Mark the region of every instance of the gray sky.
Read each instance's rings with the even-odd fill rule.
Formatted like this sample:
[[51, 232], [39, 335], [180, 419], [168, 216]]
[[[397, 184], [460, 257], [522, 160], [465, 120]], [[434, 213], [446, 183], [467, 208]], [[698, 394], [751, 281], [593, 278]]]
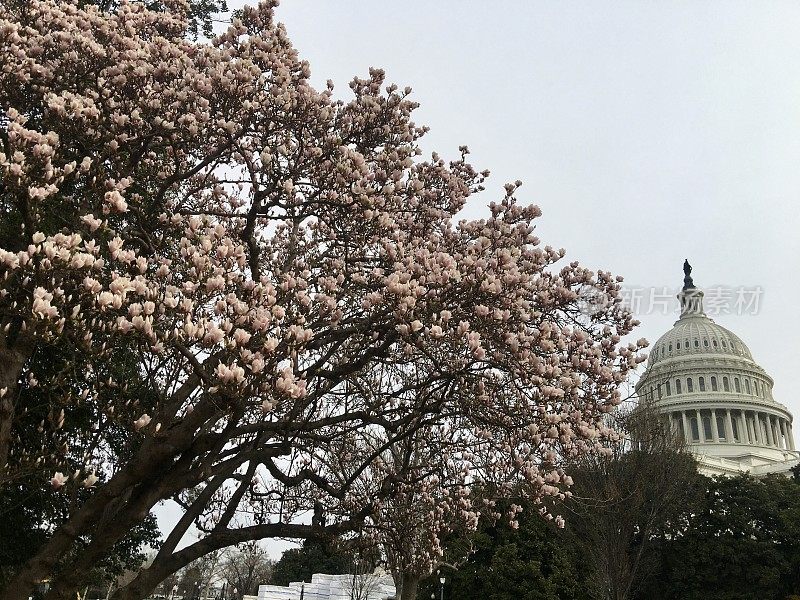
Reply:
[[[568, 258], [624, 276], [628, 285], [642, 290], [641, 326], [636, 334], [653, 342], [678, 318], [676, 312], [648, 311], [650, 289], [678, 291], [682, 283], [682, 261], [689, 257], [697, 286], [732, 289], [731, 312], [736, 313], [737, 288], [760, 286], [758, 311], [712, 317], [744, 339], [757, 362], [775, 379], [774, 396], [800, 418], [800, 399], [792, 393], [794, 349], [800, 330], [796, 300], [800, 294], [800, 202], [800, 4], [789, 2], [656, 2], [448, 1], [284, 0], [277, 13], [303, 57], [311, 63], [314, 82], [321, 87], [329, 77], [346, 98], [348, 81], [373, 66], [385, 68], [389, 81], [412, 86], [420, 106], [416, 120], [432, 127], [423, 147], [454, 158], [459, 144], [469, 145], [475, 166], [493, 171], [487, 191], [473, 199], [465, 216], [481, 217], [488, 202], [501, 197], [504, 182], [521, 179], [520, 201], [537, 203], [544, 212], [537, 230], [544, 242], [567, 249]], [[242, 6], [241, 0], [229, 0], [230, 9]]]

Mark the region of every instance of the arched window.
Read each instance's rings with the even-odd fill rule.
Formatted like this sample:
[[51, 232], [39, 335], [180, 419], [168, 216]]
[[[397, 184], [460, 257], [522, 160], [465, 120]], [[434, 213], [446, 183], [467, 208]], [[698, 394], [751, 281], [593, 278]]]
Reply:
[[734, 384], [735, 390], [737, 393], [741, 393], [741, 388], [740, 381], [738, 377], [735, 377], [734, 380]]
[[666, 395], [669, 396], [671, 395], [671, 384], [669, 380], [667, 381], [666, 382]]
[[747, 394], [751, 394], [751, 388], [749, 379], [746, 379], [744, 380], [746, 392]]
[[719, 440], [724, 441], [726, 440], [726, 432], [725, 428], [724, 417], [718, 414], [716, 418], [718, 435]]
[[672, 352], [672, 344], [671, 342], [668, 346], [668, 351], [671, 352]]
[[709, 345], [709, 343], [707, 339], [704, 339], [703, 341], [704, 347], [708, 347]]
[[718, 343], [716, 339], [712, 341], [714, 349], [718, 347]]
[[693, 382], [691, 378], [687, 378], [687, 392], [693, 392]]
[[676, 349], [679, 350], [681, 349], [681, 343], [682, 342], [678, 341], [676, 343]]
[[710, 380], [711, 384], [711, 388], [713, 392], [718, 390], [717, 380], [716, 376], [711, 376]]
[[700, 340], [696, 339], [695, 338], [694, 343], [695, 348], [699, 348], [699, 341]]
[[721, 342], [723, 348], [727, 348], [727, 344], [725, 340], [723, 339]]
[[698, 421], [696, 417], [692, 417], [690, 420], [691, 431], [692, 435], [692, 441], [697, 442], [700, 440], [699, 429]]
[[738, 442], [740, 441], [739, 436], [738, 427], [736, 418], [732, 418], [731, 422], [734, 441]]
[[705, 381], [703, 376], [699, 377], [698, 382], [699, 391], [705, 391], [706, 387], [705, 386]]
[[723, 388], [726, 392], [730, 391], [730, 389], [729, 380], [727, 376], [724, 376], [723, 379]]
[[676, 394], [680, 394], [682, 393], [681, 386], [681, 380], [677, 378], [675, 383], [676, 385]]
[[756, 379], [754, 379], [754, 385], [755, 395], [760, 396], [760, 388], [759, 381]]
[[702, 417], [703, 421], [704, 439], [707, 441], [712, 441], [712, 428], [711, 419], [710, 415], [705, 415]]

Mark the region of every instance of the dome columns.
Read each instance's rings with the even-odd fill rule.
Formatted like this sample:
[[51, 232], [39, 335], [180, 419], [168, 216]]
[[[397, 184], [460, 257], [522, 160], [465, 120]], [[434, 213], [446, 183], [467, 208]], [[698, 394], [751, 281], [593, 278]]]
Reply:
[[670, 412], [670, 425], [689, 445], [706, 444], [738, 444], [766, 446], [791, 451], [795, 450], [790, 421], [785, 417], [761, 411], [731, 408], [694, 408], [674, 410]]

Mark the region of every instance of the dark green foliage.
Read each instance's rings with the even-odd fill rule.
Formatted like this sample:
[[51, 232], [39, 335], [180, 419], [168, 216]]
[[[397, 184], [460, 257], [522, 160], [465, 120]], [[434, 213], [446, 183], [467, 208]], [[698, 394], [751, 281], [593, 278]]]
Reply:
[[310, 581], [313, 573], [342, 574], [351, 572], [354, 561], [352, 553], [341, 548], [337, 544], [332, 542], [310, 539], [305, 541], [302, 547], [286, 550], [273, 568], [272, 575], [272, 582], [276, 585], [287, 585], [291, 582], [300, 581]]
[[[640, 475], [638, 483], [616, 476], [606, 468], [594, 482], [578, 469], [575, 490], [585, 494], [592, 490], [596, 503], [585, 496], [578, 510], [572, 502], [553, 509], [567, 516], [567, 529], [559, 530], [540, 518], [534, 506], [525, 506], [516, 531], [504, 521], [494, 523], [484, 522], [472, 539], [472, 553], [450, 552], [445, 559], [460, 563], [457, 570], [441, 567], [446, 579], [444, 598], [464, 600], [542, 600], [623, 598], [641, 600], [783, 600], [800, 596], [800, 480], [774, 475], [759, 480], [749, 476], [707, 478], [696, 474], [686, 481], [701, 488], [675, 497], [673, 505], [657, 507], [658, 499], [652, 495], [666, 492], [655, 482], [649, 491], [644, 484], [647, 476], [662, 473], [661, 461], [633, 452], [615, 463], [614, 469], [635, 466]], [[619, 565], [639, 555], [637, 575], [628, 577], [635, 583], [628, 591], [603, 586], [608, 577], [603, 556]], [[418, 599], [439, 598], [439, 579], [434, 575], [421, 583]], [[667, 454], [662, 458], [680, 461], [686, 456]]]
[[[97, 445], [105, 449], [101, 455], [109, 465], [125, 460], [140, 442], [127, 425], [134, 416], [151, 407], [155, 401], [154, 392], [146, 386], [147, 378], [142, 377], [135, 347], [118, 347], [108, 361], [92, 361], [65, 337], [51, 345], [43, 344], [37, 347], [28, 363], [29, 371], [35, 380], [64, 383], [45, 388], [25, 379], [20, 383], [18, 419], [14, 426], [15, 450], [9, 458], [19, 475], [0, 484], [0, 589], [17, 567], [33, 556], [47, 539], [52, 529], [66, 521], [74, 510], [88, 499], [94, 492], [79, 485], [72, 485], [58, 491], [52, 489], [49, 481], [56, 470], [69, 475], [80, 469], [80, 482], [88, 475], [87, 469], [67, 458], [64, 448], [67, 444], [73, 451]], [[158, 546], [159, 531], [154, 517], [149, 515], [129, 532], [96, 566], [93, 580], [99, 582], [110, 579], [129, 569], [138, 568], [144, 559], [144, 550]], [[89, 380], [111, 381], [111, 385], [101, 386], [100, 401], [106, 395], [130, 400], [130, 411], [113, 416], [99, 409], [108, 403], [86, 403], [79, 400], [82, 390]], [[78, 538], [72, 552], [77, 553], [88, 540]], [[102, 465], [92, 465], [103, 482]], [[59, 427], [59, 414], [62, 409], [64, 413], [63, 425]]]
[[[494, 523], [486, 521], [473, 538], [473, 551], [457, 570], [443, 568], [442, 572], [446, 577], [445, 598], [464, 600], [580, 600], [590, 598], [575, 549], [566, 539], [566, 533], [540, 517], [536, 508], [528, 506], [519, 517], [519, 529], [513, 529], [505, 518]], [[418, 598], [427, 599], [433, 592], [438, 600], [440, 593], [438, 580], [435, 575], [422, 582]]]
[[[209, 37], [212, 33], [213, 24], [215, 15], [227, 11], [226, 0], [189, 0], [189, 34], [195, 39], [201, 34]], [[83, 4], [95, 4], [100, 6], [105, 10], [114, 10], [118, 3], [118, 0], [84, 0]], [[144, 3], [149, 10], [157, 11], [161, 11], [165, 9], [165, 2], [162, 0], [145, 0]]]
[[[15, 569], [36, 553], [47, 538], [47, 529], [64, 518], [69, 508], [70, 498], [63, 494], [57, 494], [46, 488], [37, 489], [23, 486], [10, 486], [3, 489], [0, 499], [0, 588], [2, 588]], [[95, 567], [91, 580], [98, 584], [109, 581], [127, 570], [138, 568], [143, 562], [146, 549], [159, 547], [159, 532], [155, 517], [151, 514], [142, 522], [129, 531]], [[78, 552], [84, 541], [79, 539], [74, 551]]]
[[658, 600], [697, 598], [713, 600], [782, 600], [793, 594], [800, 594], [800, 487], [796, 480], [775, 476], [758, 479], [743, 475], [731, 478], [717, 477], [710, 481], [706, 492], [689, 521], [684, 533], [672, 540], [665, 540], [661, 552], [662, 561], [661, 572], [643, 598]]

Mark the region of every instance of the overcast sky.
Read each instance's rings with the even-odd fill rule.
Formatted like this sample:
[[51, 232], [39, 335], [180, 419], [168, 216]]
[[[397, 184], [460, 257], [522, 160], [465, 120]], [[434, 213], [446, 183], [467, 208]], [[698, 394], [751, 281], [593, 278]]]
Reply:
[[[469, 145], [475, 166], [493, 171], [486, 192], [473, 198], [464, 216], [481, 217], [489, 201], [500, 198], [505, 181], [523, 180], [519, 199], [543, 208], [537, 232], [545, 243], [566, 248], [568, 259], [619, 274], [643, 297], [638, 336], [654, 341], [676, 321], [677, 312], [647, 311], [652, 288], [659, 308], [663, 287], [676, 294], [682, 284], [682, 262], [689, 258], [698, 287], [731, 289], [731, 314], [712, 317], [739, 335], [775, 382], [774, 397], [800, 417], [800, 398], [793, 392], [798, 368], [795, 348], [800, 332], [797, 303], [800, 291], [800, 4], [793, 2], [706, 2], [695, 0], [683, 2], [449, 1], [285, 0], [276, 12], [303, 58], [311, 62], [313, 81], [321, 88], [330, 77], [344, 98], [353, 75], [365, 76], [370, 66], [384, 68], [390, 82], [411, 86], [420, 105], [416, 120], [431, 127], [423, 148], [455, 158], [459, 144]], [[736, 294], [741, 287], [752, 301], [752, 289], [761, 288], [758, 309], [736, 310]], [[228, 0], [231, 9], [244, 2]]]

